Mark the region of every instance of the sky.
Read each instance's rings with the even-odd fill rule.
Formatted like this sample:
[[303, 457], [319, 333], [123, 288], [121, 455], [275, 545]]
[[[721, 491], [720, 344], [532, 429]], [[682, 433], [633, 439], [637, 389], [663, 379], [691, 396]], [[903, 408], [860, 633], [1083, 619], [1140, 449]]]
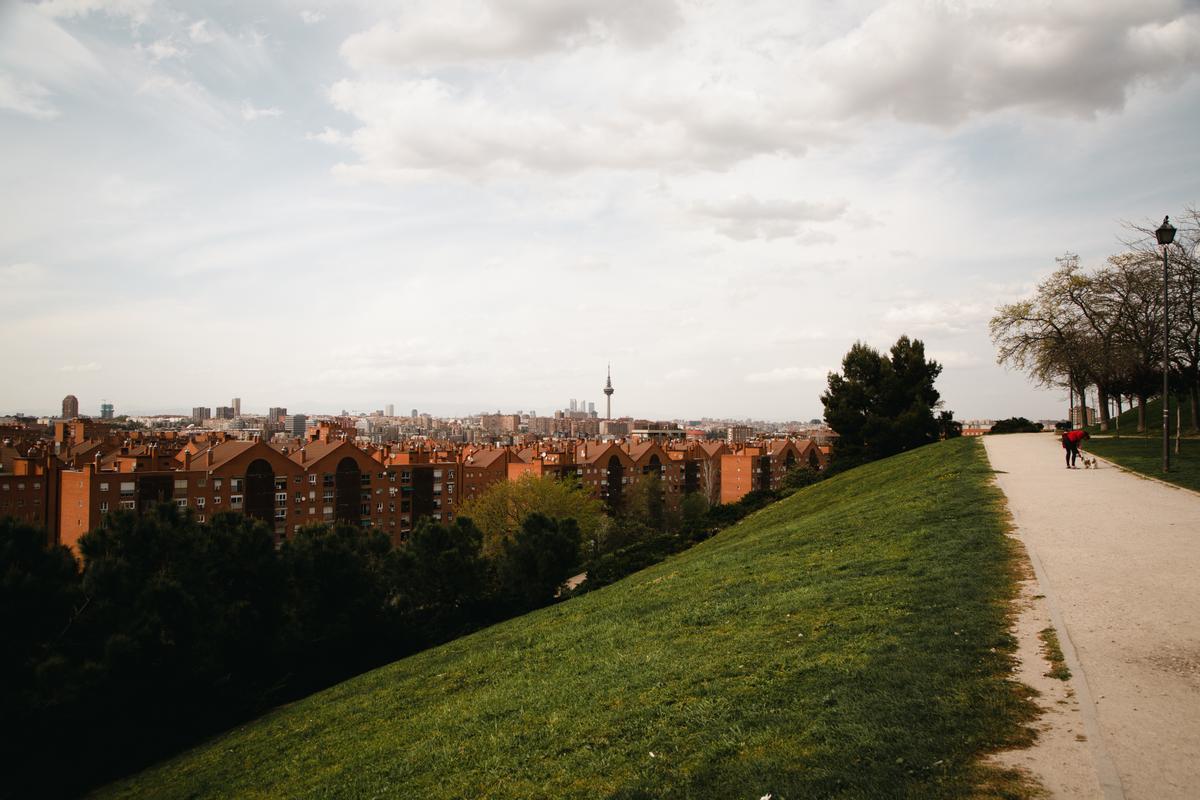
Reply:
[[240, 398], [246, 412], [397, 408], [451, 415], [494, 409], [551, 412], [575, 398], [601, 403], [606, 365], [612, 363], [614, 414], [658, 418], [820, 418], [824, 380], [855, 340], [883, 348], [908, 333], [945, 367], [937, 386], [957, 418], [1063, 417], [1067, 398], [996, 364], [986, 325], [996, 305], [1026, 296], [1066, 250], [1093, 267], [1120, 249], [1124, 222], [1149, 223], [1200, 204], [1200, 2], [1177, 0], [998, 0], [994, 2], [814, 0], [415, 0], [411, 2], [248, 0], [0, 0], [0, 413], [55, 413], [68, 392], [92, 415], [106, 399], [121, 413], [183, 412]]

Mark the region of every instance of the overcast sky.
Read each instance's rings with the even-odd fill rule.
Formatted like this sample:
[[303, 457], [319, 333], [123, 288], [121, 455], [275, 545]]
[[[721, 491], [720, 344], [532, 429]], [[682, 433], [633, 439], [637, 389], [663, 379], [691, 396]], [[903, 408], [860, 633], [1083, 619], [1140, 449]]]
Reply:
[[0, 1], [0, 412], [54, 413], [68, 391], [93, 415], [104, 398], [124, 412], [184, 411], [241, 397], [246, 411], [413, 408], [449, 414], [485, 409], [554, 411], [574, 397], [601, 402], [606, 362], [613, 362], [614, 413], [656, 417], [729, 416], [780, 419], [820, 417], [824, 377], [856, 339], [884, 348], [906, 332], [946, 366], [938, 387], [957, 417], [1062, 416], [1066, 399], [996, 365], [985, 325], [995, 305], [1026, 293], [1066, 249], [1093, 266], [1118, 249], [1122, 220], [1146, 222], [1200, 203], [1200, 4], [1178, 0], [935, 2], [640, 0], [433, 0], [429, 2], [178, 2], [174, 0]]

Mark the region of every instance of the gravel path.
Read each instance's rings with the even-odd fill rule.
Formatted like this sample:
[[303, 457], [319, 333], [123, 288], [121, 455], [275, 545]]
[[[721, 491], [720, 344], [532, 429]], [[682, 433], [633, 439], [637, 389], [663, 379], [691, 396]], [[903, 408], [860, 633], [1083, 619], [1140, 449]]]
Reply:
[[1103, 797], [1155, 800], [1200, 797], [1200, 494], [1143, 479], [1101, 461], [1099, 470], [1066, 470], [1057, 438], [1044, 433], [984, 437], [988, 455], [1034, 567], [1069, 664], [1077, 668], [1071, 682], [1086, 724], [1093, 765]]

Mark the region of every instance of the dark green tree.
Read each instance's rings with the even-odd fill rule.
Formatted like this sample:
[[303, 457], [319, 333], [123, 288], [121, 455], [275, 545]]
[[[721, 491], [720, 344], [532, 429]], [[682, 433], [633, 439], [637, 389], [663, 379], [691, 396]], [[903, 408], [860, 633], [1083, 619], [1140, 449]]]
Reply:
[[558, 590], [580, 562], [580, 533], [574, 521], [569, 519], [557, 521], [536, 512], [528, 517], [514, 538], [505, 542], [504, 551], [497, 564], [497, 575], [502, 596], [507, 597], [516, 609], [527, 610], [540, 607], [553, 601]]
[[841, 374], [829, 373], [827, 391], [822, 396], [826, 422], [840, 435], [834, 452], [841, 467], [885, 457], [937, 440], [940, 428], [933, 412], [940, 404], [940, 396], [933, 384], [943, 368], [937, 362], [926, 360], [922, 341], [900, 336], [887, 357], [862, 342], [855, 343], [843, 359]]

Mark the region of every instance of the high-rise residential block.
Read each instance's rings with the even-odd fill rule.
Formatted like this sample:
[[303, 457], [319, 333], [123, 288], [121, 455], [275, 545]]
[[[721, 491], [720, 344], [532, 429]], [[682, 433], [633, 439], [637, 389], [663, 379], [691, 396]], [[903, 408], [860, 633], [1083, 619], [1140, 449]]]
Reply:
[[194, 407], [192, 410], [192, 418], [194, 423], [198, 425], [212, 418], [212, 410], [208, 407]]
[[233, 411], [233, 415], [235, 418], [241, 416], [241, 397], [234, 397], [231, 404]]
[[79, 417], [79, 402], [75, 395], [69, 394], [62, 400], [62, 419], [73, 419]]
[[100, 419], [114, 419], [114, 407], [112, 403], [102, 403], [100, 407]]

